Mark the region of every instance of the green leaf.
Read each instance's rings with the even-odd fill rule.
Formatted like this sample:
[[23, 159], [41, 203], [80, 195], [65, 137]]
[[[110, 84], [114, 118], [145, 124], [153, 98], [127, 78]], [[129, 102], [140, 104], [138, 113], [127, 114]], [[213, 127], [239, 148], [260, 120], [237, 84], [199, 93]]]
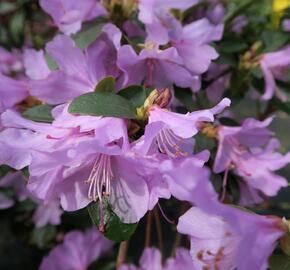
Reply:
[[109, 76], [105, 78], [100, 81], [95, 88], [95, 92], [114, 92], [115, 90], [115, 81], [114, 77], [110, 76]]
[[270, 257], [269, 264], [270, 270], [289, 270], [290, 268], [290, 257], [286, 255], [282, 254], [275, 254]]
[[9, 27], [12, 38], [17, 44], [21, 44], [23, 37], [25, 21], [25, 15], [23, 11], [18, 11], [20, 12], [15, 13], [11, 18]]
[[8, 166], [6, 165], [1, 165], [0, 168], [0, 178], [4, 176], [9, 172], [13, 170]]
[[38, 248], [42, 248], [40, 249], [47, 247], [52, 241], [55, 237], [57, 232], [56, 227], [51, 225], [46, 225], [48, 226], [37, 228], [35, 228], [32, 233], [31, 238], [30, 240], [32, 244], [35, 244]]
[[[129, 239], [135, 231], [137, 227], [138, 223], [130, 224], [126, 224], [121, 222], [119, 218], [112, 210], [110, 206], [108, 201], [105, 199], [103, 201], [104, 220], [104, 224], [105, 230], [104, 235], [109, 239], [116, 242], [121, 242]], [[99, 228], [100, 224], [100, 216], [99, 203], [92, 203], [88, 206], [88, 210], [91, 218], [94, 224]]]
[[103, 26], [103, 23], [98, 22], [93, 25], [88, 26], [88, 27], [80, 32], [73, 36], [73, 38], [76, 44], [79, 48], [84, 49], [94, 42], [101, 33], [101, 30]]
[[223, 118], [219, 118], [219, 122], [223, 125], [228, 126], [240, 126], [240, 124], [238, 122], [231, 118], [225, 117], [221, 117]]
[[271, 103], [273, 107], [286, 113], [290, 115], [290, 102], [283, 102], [276, 98], [274, 98]]
[[58, 69], [58, 65], [57, 64], [50, 55], [46, 53], [45, 55], [45, 59], [47, 63], [47, 65], [51, 71], [56, 70]]
[[142, 86], [138, 85], [131, 85], [121, 90], [118, 94], [123, 97], [130, 101], [134, 107], [139, 107], [143, 105], [147, 97], [146, 92], [146, 91]]
[[51, 122], [53, 121], [53, 118], [51, 114], [51, 109], [52, 111], [53, 107], [52, 105], [44, 104], [42, 105], [38, 105], [27, 110], [23, 113], [23, 116], [28, 119], [38, 122], [52, 123]]
[[102, 92], [94, 92], [92, 93], [88, 93], [80, 96], [73, 100], [69, 107], [69, 112], [73, 114], [87, 115], [98, 116], [109, 116], [113, 117], [133, 119], [136, 117], [135, 110], [131, 103], [124, 98], [114, 93]]
[[248, 48], [248, 44], [241, 39], [234, 38], [232, 39], [225, 39], [218, 43], [218, 48], [219, 52], [230, 53], [236, 53], [241, 52], [247, 49]]
[[274, 51], [281, 48], [282, 47], [288, 42], [289, 42], [290, 38], [288, 33], [280, 32], [276, 30], [274, 31], [265, 31], [262, 35], [262, 40], [265, 45], [265, 49], [264, 50], [265, 52], [269, 52]]
[[1, 2], [0, 5], [0, 15], [4, 15], [13, 11], [17, 9], [17, 7], [16, 3], [5, 2]]
[[174, 93], [176, 98], [185, 106], [187, 110], [192, 111], [197, 108], [196, 107], [195, 104], [193, 100], [192, 93], [190, 89], [185, 89], [177, 87], [174, 87]]

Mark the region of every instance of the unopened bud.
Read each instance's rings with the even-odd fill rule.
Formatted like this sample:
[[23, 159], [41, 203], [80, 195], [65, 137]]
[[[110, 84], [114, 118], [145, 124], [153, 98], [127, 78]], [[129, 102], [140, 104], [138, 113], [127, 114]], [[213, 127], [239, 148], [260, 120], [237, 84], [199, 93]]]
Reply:
[[283, 228], [285, 231], [285, 235], [280, 239], [279, 243], [280, 247], [283, 251], [283, 252], [289, 256], [290, 256], [290, 222], [288, 219], [287, 221], [285, 217], [282, 220], [282, 224]]
[[159, 90], [159, 95], [157, 97], [154, 102], [154, 104], [158, 105], [161, 108], [166, 108], [170, 102], [172, 97], [171, 91], [167, 88], [164, 89], [160, 91]]
[[207, 123], [201, 123], [201, 130], [202, 134], [203, 134], [208, 137], [211, 138], [218, 139], [218, 127], [215, 127], [214, 125]]

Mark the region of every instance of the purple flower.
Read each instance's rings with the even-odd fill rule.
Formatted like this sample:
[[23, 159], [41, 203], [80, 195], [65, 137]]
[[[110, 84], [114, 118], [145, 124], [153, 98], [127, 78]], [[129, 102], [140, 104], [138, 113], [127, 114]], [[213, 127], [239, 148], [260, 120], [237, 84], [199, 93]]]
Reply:
[[230, 99], [225, 98], [216, 106], [210, 109], [197, 111], [185, 114], [180, 114], [163, 109], [155, 105], [149, 108], [149, 120], [145, 130], [144, 137], [139, 141], [137, 145], [144, 153], [148, 153], [148, 151], [159, 151], [171, 157], [175, 157], [190, 156], [193, 150], [194, 141], [192, 137], [198, 133], [199, 129], [199, 124], [204, 121], [207, 122], [214, 122], [214, 115], [219, 113], [226, 107], [230, 105]]
[[212, 60], [218, 58], [218, 54], [215, 49], [207, 44], [213, 41], [221, 40], [223, 33], [223, 25], [211, 25], [207, 19], [200, 19], [189, 24], [180, 29], [182, 31], [175, 31], [175, 34], [170, 35], [170, 44], [177, 49], [178, 54], [182, 59], [185, 67], [191, 72], [196, 75], [201, 74], [208, 70], [209, 67]]
[[84, 232], [78, 231], [72, 231], [66, 234], [63, 243], [55, 247], [42, 261], [39, 270], [50, 270], [54, 269], [63, 270], [74, 270], [87, 269], [89, 265], [98, 259], [110, 250], [112, 246], [112, 242], [106, 239], [94, 228], [92, 228]]
[[0, 73], [4, 74], [5, 75], [11, 75], [11, 73], [16, 73], [16, 74], [23, 71], [22, 55], [21, 54], [18, 50], [15, 49], [10, 52], [5, 49], [2, 47], [0, 47]]
[[[58, 35], [50, 42], [46, 45], [46, 50], [57, 63], [59, 69], [49, 72], [43, 61], [42, 53], [29, 51], [27, 52], [26, 71], [28, 75], [32, 75], [32, 79], [37, 79], [30, 81], [31, 89], [31, 94], [43, 101], [52, 104], [58, 104], [67, 102], [80, 95], [88, 92], [93, 91], [98, 82], [105, 77], [110, 75], [115, 76], [117, 80], [122, 75], [119, 69], [116, 65], [117, 55], [117, 51], [120, 46], [121, 33], [117, 27], [111, 24], [107, 24], [102, 28], [102, 33], [95, 42], [90, 45], [83, 53], [81, 49], [76, 47], [72, 39], [66, 36]], [[33, 63], [30, 57], [34, 57]]]
[[42, 227], [48, 224], [57, 225], [61, 223], [61, 216], [63, 212], [60, 208], [59, 200], [55, 200], [48, 203], [44, 203], [40, 202], [32, 218], [34, 222], [36, 227]]
[[275, 52], [265, 53], [262, 57], [260, 64], [264, 77], [265, 81], [265, 93], [260, 97], [264, 100], [268, 100], [272, 98], [273, 97], [275, 93], [277, 88], [276, 84], [275, 79], [276, 78], [283, 80], [283, 72], [287, 70], [289, 68], [290, 64], [290, 46], [287, 47]]
[[289, 32], [290, 32], [290, 19], [284, 19], [282, 23], [282, 24], [284, 31]]
[[[15, 168], [19, 169], [29, 165], [30, 177], [28, 187], [32, 194], [47, 203], [60, 197], [62, 207], [68, 211], [73, 211], [84, 207], [92, 201], [102, 201], [104, 197], [108, 198], [114, 211], [124, 222], [133, 223], [139, 220], [148, 210], [149, 194], [147, 183], [145, 179], [147, 159], [143, 159], [136, 154], [129, 152], [126, 122], [122, 119], [85, 116], [74, 116], [67, 113], [67, 106], [62, 105], [54, 110], [53, 115], [58, 116], [52, 125], [38, 123], [34, 123], [8, 111], [3, 116], [4, 122], [17, 128], [7, 128], [0, 135], [0, 148], [6, 153], [1, 162]], [[11, 143], [11, 134], [17, 135], [19, 144]]]
[[26, 187], [26, 181], [23, 176], [21, 172], [17, 171], [19, 172], [11, 172], [7, 173], [4, 177], [1, 178], [0, 183], [0, 187], [3, 188], [12, 188], [14, 191], [17, 200], [22, 201], [26, 200], [30, 195]]
[[49, 76], [50, 72], [51, 72], [48, 66], [45, 58], [43, 50], [37, 51], [33, 49], [26, 49], [24, 52], [23, 56], [23, 60], [25, 69], [26, 76], [34, 80], [37, 80], [44, 79]]
[[232, 23], [232, 31], [238, 34], [239, 34], [243, 31], [244, 27], [248, 25], [248, 20], [246, 16], [242, 15], [241, 15], [237, 17], [236, 17]]
[[164, 44], [168, 43], [169, 39], [168, 33], [172, 27], [172, 22], [174, 25], [174, 17], [170, 13], [170, 9], [177, 9], [183, 11], [194, 5], [199, 1], [195, 0], [181, 0], [177, 1], [175, 0], [171, 1], [165, 0], [140, 0], [139, 3], [139, 9], [140, 11], [139, 16], [139, 20], [146, 25], [146, 30], [148, 34], [148, 40], [157, 42], [159, 44]]
[[223, 64], [221, 64], [211, 63], [211, 64], [206, 75], [206, 79], [209, 83], [209, 85], [206, 89], [206, 94], [208, 99], [212, 102], [218, 102], [222, 97], [230, 81], [231, 75], [232, 74], [226, 74], [227, 69], [228, 71], [228, 66]]
[[125, 45], [121, 47], [118, 53], [118, 66], [125, 72], [126, 78], [125, 83], [129, 85], [132, 84], [139, 84], [143, 81], [146, 86], [152, 86], [158, 88], [172, 87], [174, 83], [178, 86], [186, 88], [188, 87], [197, 90], [200, 88], [200, 84], [198, 76], [193, 75], [184, 67], [183, 62], [175, 48], [169, 48], [164, 50], [160, 50], [154, 45], [148, 43], [138, 56], [130, 45]]
[[0, 73], [0, 102], [1, 104], [0, 109], [0, 113], [1, 113], [6, 109], [11, 108], [22, 101], [29, 95], [28, 92], [28, 88], [29, 90], [27, 83], [24, 81], [14, 79], [4, 75]]
[[[243, 194], [251, 195], [251, 197], [242, 199], [249, 202], [252, 196], [254, 202], [257, 201], [257, 190], [268, 196], [272, 196], [276, 195], [280, 188], [287, 186], [287, 181], [282, 177], [272, 172], [280, 169], [290, 162], [290, 152], [284, 156], [275, 151], [279, 146], [277, 140], [271, 138], [272, 134], [267, 128], [272, 119], [268, 119], [262, 122], [252, 119], [246, 119], [241, 127], [231, 127], [221, 126], [218, 130], [219, 145], [214, 165], [214, 172], [218, 173], [232, 169], [235, 173], [241, 177], [248, 187], [247, 189], [243, 188]], [[264, 144], [267, 146], [263, 148]]]
[[159, 250], [155, 248], [145, 248], [139, 262], [139, 267], [137, 267], [133, 265], [124, 265], [119, 269], [122, 270], [171, 270], [182, 269], [186, 270], [189, 269], [193, 269], [193, 264], [190, 256], [189, 251], [183, 248], [178, 248], [176, 251], [176, 256], [171, 258], [168, 258], [164, 264], [163, 266], [162, 263], [161, 254]]
[[214, 204], [209, 213], [197, 207], [193, 207], [180, 218], [177, 228], [179, 232], [189, 235], [191, 243], [191, 256], [196, 269], [226, 269], [230, 270], [237, 269], [241, 270], [252, 269], [263, 270], [267, 268], [268, 262], [268, 258], [276, 247], [278, 240], [286, 231], [282, 224], [282, 220], [277, 217], [271, 217], [261, 216], [242, 211], [236, 208], [233, 208], [219, 204]]
[[53, 18], [54, 22], [58, 27], [61, 31], [67, 35], [73, 34], [77, 32], [81, 29], [82, 22], [91, 20], [99, 16], [103, 16], [107, 14], [107, 13], [103, 6], [101, 5], [99, 0], [73, 1], [75, 0], [40, 0], [40, 4], [43, 10], [49, 14]]
[[11, 198], [1, 193], [0, 194], [0, 209], [7, 209], [13, 206], [14, 204], [14, 200]]

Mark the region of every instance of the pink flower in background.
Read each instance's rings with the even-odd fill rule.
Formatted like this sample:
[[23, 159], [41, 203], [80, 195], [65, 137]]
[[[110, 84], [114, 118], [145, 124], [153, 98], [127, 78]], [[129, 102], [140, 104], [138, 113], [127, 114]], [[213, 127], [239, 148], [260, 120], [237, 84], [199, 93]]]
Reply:
[[284, 19], [282, 23], [282, 24], [284, 31], [290, 32], [290, 19]]
[[65, 235], [63, 243], [55, 247], [42, 261], [39, 270], [50, 270], [54, 269], [63, 270], [74, 270], [87, 269], [90, 265], [92, 263], [97, 260], [102, 256], [103, 256], [110, 250], [112, 246], [112, 242], [106, 239], [94, 228], [84, 231], [86, 232], [76, 231], [71, 231]]
[[236, 174], [240, 176], [248, 187], [243, 189], [243, 195], [252, 195], [248, 198], [243, 198], [244, 203], [247, 202], [251, 203], [251, 196], [256, 202], [258, 194], [257, 190], [268, 196], [272, 196], [276, 195], [280, 188], [287, 186], [287, 180], [280, 176], [273, 173], [273, 172], [282, 168], [290, 162], [290, 155], [289, 153], [284, 156], [277, 152], [276, 149], [279, 148], [279, 144], [276, 139], [271, 140], [272, 134], [266, 127], [271, 123], [272, 119], [270, 118], [262, 122], [252, 119], [245, 120], [241, 127], [233, 127], [221, 126], [218, 130], [219, 145], [214, 164], [214, 172], [218, 173], [232, 169]]
[[170, 36], [170, 45], [176, 48], [179, 55], [182, 59], [185, 67], [193, 74], [201, 74], [207, 71], [210, 65], [211, 61], [218, 58], [218, 54], [214, 48], [208, 44], [213, 41], [217, 41], [221, 39], [223, 34], [223, 28], [224, 28], [222, 24], [216, 25], [212, 25], [208, 20], [204, 18], [193, 22], [184, 26], [183, 29], [181, 26], [181, 31], [177, 31]]
[[17, 75], [17, 74], [22, 72], [23, 70], [23, 65], [22, 56], [21, 52], [16, 49], [13, 49], [11, 52], [2, 47], [0, 47], [0, 73], [1, 73], [8, 76], [12, 74]]
[[171, 28], [171, 22], [174, 25], [175, 20], [170, 13], [170, 9], [177, 9], [183, 11], [189, 8], [194, 5], [199, 1], [195, 0], [175, 0], [171, 1], [165, 0], [140, 0], [139, 3], [139, 20], [145, 24], [148, 36], [148, 40], [152, 41], [153, 40], [160, 44], [164, 44], [168, 43], [169, 39], [168, 35]]
[[290, 46], [288, 46], [284, 48], [275, 52], [273, 52], [265, 53], [262, 57], [260, 64], [263, 74], [265, 82], [265, 93], [260, 97], [264, 100], [269, 100], [275, 95], [277, 87], [276, 85], [275, 78], [283, 80], [283, 72], [290, 68]]
[[2, 106], [0, 106], [0, 113], [1, 113], [6, 109], [14, 107], [17, 104], [24, 100], [29, 94], [29, 88], [28, 84], [24, 81], [11, 78], [0, 73], [0, 101]]
[[160, 88], [172, 87], [174, 84], [178, 86], [186, 88], [188, 87], [197, 90], [200, 88], [199, 80], [197, 76], [193, 75], [184, 67], [183, 62], [176, 49], [171, 47], [164, 50], [159, 50], [155, 45], [149, 44], [137, 55], [133, 48], [129, 45], [125, 45], [121, 47], [118, 53], [118, 66], [124, 71], [126, 80], [125, 81], [126, 84], [140, 84], [142, 81], [148, 87], [150, 86]]
[[43, 10], [49, 14], [53, 19], [53, 20], [56, 25], [61, 31], [67, 35], [74, 34], [80, 30], [83, 22], [91, 20], [97, 17], [106, 15], [107, 13], [105, 9], [101, 4], [99, 0], [87, 0], [83, 1], [65, 0], [40, 0], [40, 4]]
[[163, 265], [162, 261], [161, 254], [159, 250], [155, 248], [145, 248], [140, 259], [139, 263], [139, 267], [132, 265], [133, 264], [124, 265], [119, 269], [122, 270], [174, 270], [179, 269], [188, 270], [193, 269], [194, 265], [189, 254], [189, 251], [183, 248], [177, 248], [175, 257], [169, 257]]
[[55, 225], [57, 225], [61, 223], [61, 216], [63, 212], [60, 207], [60, 204], [58, 200], [56, 200], [48, 203], [43, 203], [41, 202], [37, 203], [39, 204], [32, 218], [35, 224], [35, 226], [39, 228], [44, 226], [48, 224]]

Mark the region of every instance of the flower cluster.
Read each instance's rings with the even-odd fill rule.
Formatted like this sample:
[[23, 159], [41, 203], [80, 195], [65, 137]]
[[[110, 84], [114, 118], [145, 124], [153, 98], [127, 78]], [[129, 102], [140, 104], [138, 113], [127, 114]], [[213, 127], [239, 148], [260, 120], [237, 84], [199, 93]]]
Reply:
[[[60, 224], [62, 212], [73, 212], [87, 207], [98, 230], [74, 231], [66, 234], [62, 242], [44, 258], [39, 269], [43, 270], [62, 269], [85, 269], [112, 246], [112, 242], [104, 238], [101, 233], [111, 239], [127, 240], [128, 236], [114, 231], [119, 229], [126, 233], [146, 216], [150, 220], [153, 212], [158, 215], [158, 208], [168, 221], [159, 201], [165, 204], [173, 201], [184, 206], [175, 224], [178, 233], [189, 236], [190, 248], [178, 247], [172, 256], [163, 263], [161, 250], [147, 246], [137, 266], [117, 260], [117, 269], [162, 269], [166, 270], [185, 269], [264, 270], [268, 268], [268, 260], [280, 241], [284, 243], [280, 248], [286, 251], [290, 243], [287, 239], [290, 229], [288, 221], [278, 216], [257, 214], [255, 206], [263, 206], [283, 188], [288, 186], [287, 180], [277, 172], [290, 163], [290, 152], [281, 153], [280, 143], [269, 127], [274, 118], [274, 104], [282, 104], [289, 97], [278, 87], [289, 82], [290, 46], [284, 43], [274, 51], [263, 51], [263, 45], [255, 43], [240, 53], [238, 70], [246, 76], [240, 79], [231, 61], [219, 61], [224, 55], [229, 34], [239, 38], [250, 23], [244, 15], [231, 18], [223, 1], [205, 1], [204, 5], [195, 0], [86, 1], [60, 0], [40, 0], [39, 5], [50, 17], [50, 26], [59, 30], [40, 50], [28, 43], [22, 50], [7, 51], [0, 47], [0, 164], [5, 170], [0, 181], [0, 209], [6, 209], [29, 198], [36, 205], [32, 219], [37, 228]], [[254, 80], [249, 93], [250, 99], [266, 106], [265, 113], [258, 112], [257, 116], [237, 120], [231, 108], [236, 104], [239, 95], [229, 85], [244, 86], [252, 75]], [[78, 42], [84, 25], [99, 32], [84, 45]], [[200, 147], [200, 139], [215, 145]], [[286, 33], [289, 20], [284, 19], [282, 24]], [[14, 198], [3, 191], [13, 189]], [[258, 80], [263, 83], [261, 88], [254, 84]], [[234, 193], [233, 184], [237, 190], [238, 196]], [[125, 250], [119, 250], [120, 258]]]

